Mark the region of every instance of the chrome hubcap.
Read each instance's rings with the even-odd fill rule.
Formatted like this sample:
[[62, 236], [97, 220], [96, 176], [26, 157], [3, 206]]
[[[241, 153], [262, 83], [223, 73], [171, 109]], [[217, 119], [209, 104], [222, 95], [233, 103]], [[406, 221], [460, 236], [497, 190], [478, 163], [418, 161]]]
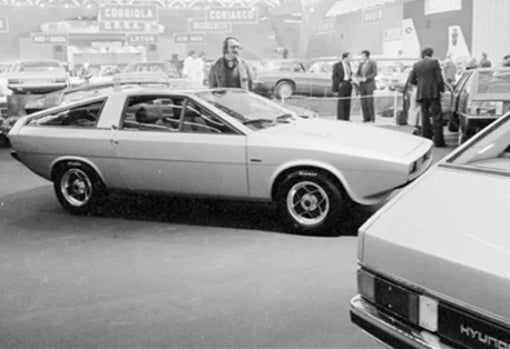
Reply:
[[83, 170], [79, 169], [69, 169], [63, 176], [61, 182], [61, 192], [66, 201], [73, 206], [80, 207], [84, 205], [89, 201], [92, 194], [92, 184], [88, 176]]
[[296, 183], [289, 191], [287, 197], [287, 207], [289, 212], [293, 218], [302, 225], [311, 226], [321, 223], [326, 217], [329, 211], [330, 207], [329, 199], [324, 189], [316, 183], [308, 181]]
[[292, 87], [286, 84], [279, 86], [279, 93], [281, 97], [285, 98], [289, 98], [292, 94]]

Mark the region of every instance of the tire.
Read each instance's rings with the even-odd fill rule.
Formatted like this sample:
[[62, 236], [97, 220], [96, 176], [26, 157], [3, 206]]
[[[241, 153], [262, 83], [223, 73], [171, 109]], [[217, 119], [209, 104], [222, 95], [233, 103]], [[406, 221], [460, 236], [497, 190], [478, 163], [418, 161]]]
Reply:
[[280, 81], [275, 87], [275, 94], [276, 98], [281, 99], [287, 99], [289, 98], [293, 95], [294, 91], [294, 85], [292, 82], [288, 81]]
[[10, 147], [10, 143], [8, 138], [5, 134], [1, 133], [0, 134], [0, 147]]
[[277, 193], [277, 201], [281, 215], [285, 220], [287, 225], [293, 232], [320, 235], [330, 235], [337, 231], [338, 224], [343, 214], [345, 201], [344, 198], [345, 192], [328, 175], [316, 170], [300, 170], [291, 173], [283, 180], [279, 186]]
[[85, 164], [73, 161], [59, 166], [55, 171], [53, 179], [55, 193], [61, 205], [68, 211], [73, 214], [81, 215], [90, 213], [93, 208], [95, 208], [103, 203], [106, 195], [105, 186], [95, 171]]

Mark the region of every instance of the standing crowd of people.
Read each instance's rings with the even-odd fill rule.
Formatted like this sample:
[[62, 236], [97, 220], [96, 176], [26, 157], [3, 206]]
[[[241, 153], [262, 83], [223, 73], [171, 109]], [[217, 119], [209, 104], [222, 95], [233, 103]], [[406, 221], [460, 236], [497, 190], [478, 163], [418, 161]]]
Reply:
[[[445, 92], [445, 82], [451, 85], [455, 83], [458, 71], [457, 63], [452, 60], [451, 55], [447, 55], [446, 59], [441, 63], [433, 57], [434, 51], [431, 47], [424, 47], [421, 53], [421, 59], [413, 65], [407, 84], [414, 86], [413, 101], [420, 108], [419, 129], [419, 134], [425, 138], [431, 139], [436, 147], [445, 147], [441, 106], [441, 94]], [[374, 93], [376, 86], [375, 78], [378, 73], [377, 63], [370, 58], [370, 51], [365, 50], [361, 52], [362, 59], [355, 72], [351, 65], [351, 54], [345, 51], [341, 56], [341, 60], [333, 65], [332, 76], [332, 92], [337, 98], [337, 120], [350, 121], [350, 116], [352, 95], [354, 89], [359, 95], [364, 122], [375, 122]], [[208, 84], [210, 88], [225, 87], [252, 89], [253, 77], [249, 65], [239, 55], [241, 47], [238, 39], [234, 37], [227, 37], [223, 42], [223, 55], [212, 64], [208, 77]], [[483, 52], [479, 61], [473, 58], [465, 65], [463, 69], [486, 68], [493, 67], [487, 53]], [[510, 67], [510, 54], [503, 58], [502, 67]]]

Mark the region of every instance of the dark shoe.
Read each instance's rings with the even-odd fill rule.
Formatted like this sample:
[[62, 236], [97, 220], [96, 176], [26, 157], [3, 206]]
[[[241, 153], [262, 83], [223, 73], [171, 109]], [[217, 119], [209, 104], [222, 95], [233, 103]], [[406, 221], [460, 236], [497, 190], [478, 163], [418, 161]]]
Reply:
[[435, 144], [433, 145], [437, 148], [445, 148], [449, 146], [445, 143], [441, 143], [439, 144]]

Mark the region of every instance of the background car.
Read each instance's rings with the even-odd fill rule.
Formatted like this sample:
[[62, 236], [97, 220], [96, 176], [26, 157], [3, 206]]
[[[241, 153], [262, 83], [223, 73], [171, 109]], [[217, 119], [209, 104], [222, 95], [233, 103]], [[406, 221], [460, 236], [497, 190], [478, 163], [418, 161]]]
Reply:
[[172, 79], [181, 78], [178, 70], [171, 62], [167, 61], [150, 61], [148, 62], [140, 62], [132, 63], [125, 67], [121, 72], [121, 73], [115, 76], [117, 79], [124, 80], [135, 80], [146, 79], [150, 80], [165, 79]]
[[507, 267], [510, 262], [510, 242], [507, 217], [510, 198], [510, 112], [495, 122], [440, 162], [412, 185], [405, 189], [383, 207], [360, 228], [358, 242], [358, 294], [351, 302], [351, 320], [371, 335], [392, 348], [505, 348], [510, 341], [510, 273]]
[[70, 86], [69, 77], [64, 67], [60, 62], [53, 60], [46, 60], [36, 61], [27, 60], [16, 62], [7, 74], [8, 88], [13, 92], [7, 98], [7, 116], [25, 115], [35, 111], [44, 109], [55, 104], [51, 97], [54, 92], [64, 89]]
[[405, 185], [422, 175], [431, 163], [431, 141], [398, 132], [367, 126], [329, 120], [299, 118], [278, 104], [242, 89], [219, 89], [192, 92], [161, 89], [130, 89], [95, 96], [28, 116], [18, 120], [9, 135], [16, 157], [35, 173], [53, 182], [58, 199], [67, 210], [74, 213], [87, 213], [103, 200], [105, 192], [115, 189], [241, 199], [276, 203], [291, 228], [299, 232], [316, 233], [332, 233], [348, 212], [350, 202], [371, 206], [385, 199], [394, 189]]
[[454, 92], [454, 98], [452, 102], [455, 117], [459, 119], [459, 143], [464, 142], [485, 127], [510, 110], [510, 68], [479, 68], [481, 69], [468, 70], [463, 74], [456, 85]]
[[[264, 96], [273, 97], [280, 99], [287, 99], [294, 95], [317, 96], [332, 96], [331, 85], [331, 68], [334, 63], [333, 61], [317, 62], [307, 70], [303, 62], [292, 60], [269, 60], [261, 63], [257, 69], [254, 84], [254, 92]], [[324, 64], [325, 67], [321, 69], [318, 64]]]

